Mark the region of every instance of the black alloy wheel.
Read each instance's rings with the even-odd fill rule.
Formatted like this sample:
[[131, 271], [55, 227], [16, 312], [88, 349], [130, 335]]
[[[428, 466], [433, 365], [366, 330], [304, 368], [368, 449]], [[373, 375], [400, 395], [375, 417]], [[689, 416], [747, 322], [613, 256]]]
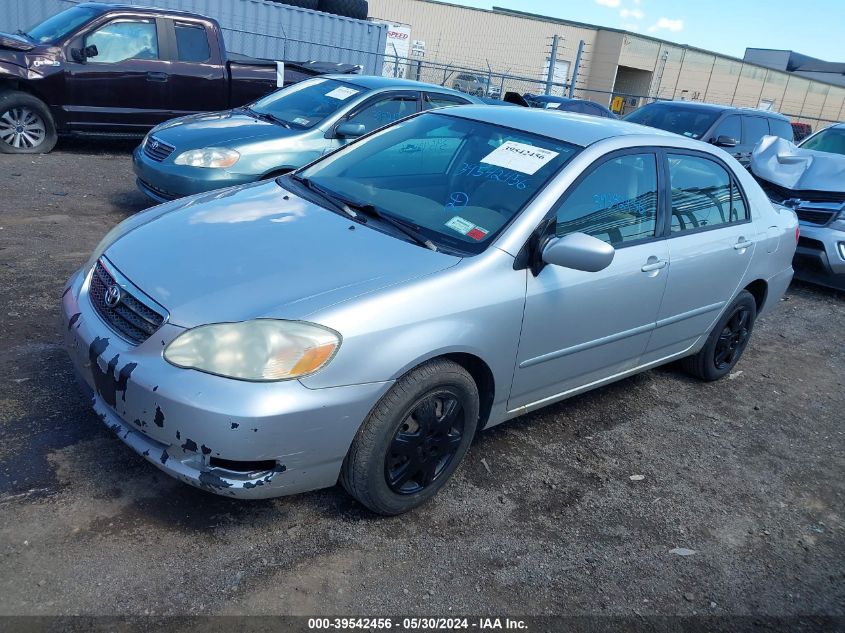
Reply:
[[420, 492], [436, 481], [446, 469], [461, 446], [465, 425], [465, 414], [459, 400], [459, 395], [446, 387], [427, 394], [417, 402], [395, 433], [385, 460], [385, 476], [389, 488], [397, 494], [410, 495]]

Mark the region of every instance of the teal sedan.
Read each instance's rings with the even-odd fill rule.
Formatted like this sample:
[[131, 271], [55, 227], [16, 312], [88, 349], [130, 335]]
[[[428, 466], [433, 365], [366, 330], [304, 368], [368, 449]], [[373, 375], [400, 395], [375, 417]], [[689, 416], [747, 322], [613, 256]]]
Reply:
[[298, 83], [270, 94], [245, 107], [226, 111], [197, 114], [171, 120], [153, 128], [133, 154], [133, 164], [138, 186], [146, 195], [159, 202], [220, 188], [273, 178], [298, 168], [364, 134], [422, 110], [479, 102], [472, 97], [448, 88], [409, 80], [371, 76], [327, 75]]

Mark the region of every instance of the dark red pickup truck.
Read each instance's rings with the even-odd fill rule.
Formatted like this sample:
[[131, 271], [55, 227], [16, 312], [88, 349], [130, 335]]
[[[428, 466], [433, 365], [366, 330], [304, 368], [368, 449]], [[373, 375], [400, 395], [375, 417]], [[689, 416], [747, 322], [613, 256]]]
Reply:
[[53, 16], [25, 32], [0, 35], [0, 153], [41, 153], [50, 151], [59, 135], [141, 136], [153, 126], [167, 119], [197, 112], [222, 110], [246, 104], [279, 87], [325, 72], [354, 72], [355, 66], [313, 62], [285, 62], [282, 70], [277, 62], [227, 54], [219, 24], [211, 18], [184, 12], [100, 3], [82, 3]]

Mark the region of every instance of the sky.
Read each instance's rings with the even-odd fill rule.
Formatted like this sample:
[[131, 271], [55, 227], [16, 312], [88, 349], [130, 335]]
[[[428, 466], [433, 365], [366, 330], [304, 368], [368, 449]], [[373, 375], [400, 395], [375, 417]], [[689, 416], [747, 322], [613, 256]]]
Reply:
[[746, 47], [788, 49], [828, 61], [845, 62], [845, 49], [841, 43], [845, 33], [845, 0], [726, 0], [448, 0], [455, 4], [489, 9], [495, 6], [632, 31], [737, 57], [742, 59]]

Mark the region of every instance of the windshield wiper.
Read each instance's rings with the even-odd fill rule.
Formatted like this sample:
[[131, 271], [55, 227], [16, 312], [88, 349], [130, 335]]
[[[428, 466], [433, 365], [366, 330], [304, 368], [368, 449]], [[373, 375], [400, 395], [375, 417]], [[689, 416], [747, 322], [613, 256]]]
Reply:
[[335, 207], [360, 223], [366, 223], [366, 218], [360, 216], [367, 216], [381, 221], [393, 227], [417, 243], [433, 251], [438, 251], [438, 247], [411, 224], [381, 212], [372, 204], [353, 201], [345, 198], [315, 183], [309, 178], [293, 174], [294, 179], [302, 184], [310, 190], [315, 192], [328, 201]]
[[352, 218], [361, 221], [358, 217], [358, 214], [346, 204], [345, 200], [339, 197], [333, 192], [315, 183], [309, 178], [293, 174], [291, 178], [300, 183], [308, 189], [316, 193], [338, 210]]
[[269, 113], [259, 112], [253, 109], [248, 106], [245, 106], [244, 109], [256, 118], [266, 120], [280, 125], [288, 129], [292, 129], [292, 126], [286, 121], [274, 115]]
[[362, 214], [379, 220], [395, 228], [417, 243], [433, 251], [439, 251], [434, 243], [423, 235], [415, 226], [408, 222], [399, 219], [391, 215], [385, 214], [378, 210], [374, 205], [367, 203], [357, 203], [346, 199], [345, 203], [347, 207]]
[[29, 34], [22, 30], [18, 29], [15, 33], [17, 35], [21, 35], [25, 37], [26, 38], [31, 40], [32, 38]]

